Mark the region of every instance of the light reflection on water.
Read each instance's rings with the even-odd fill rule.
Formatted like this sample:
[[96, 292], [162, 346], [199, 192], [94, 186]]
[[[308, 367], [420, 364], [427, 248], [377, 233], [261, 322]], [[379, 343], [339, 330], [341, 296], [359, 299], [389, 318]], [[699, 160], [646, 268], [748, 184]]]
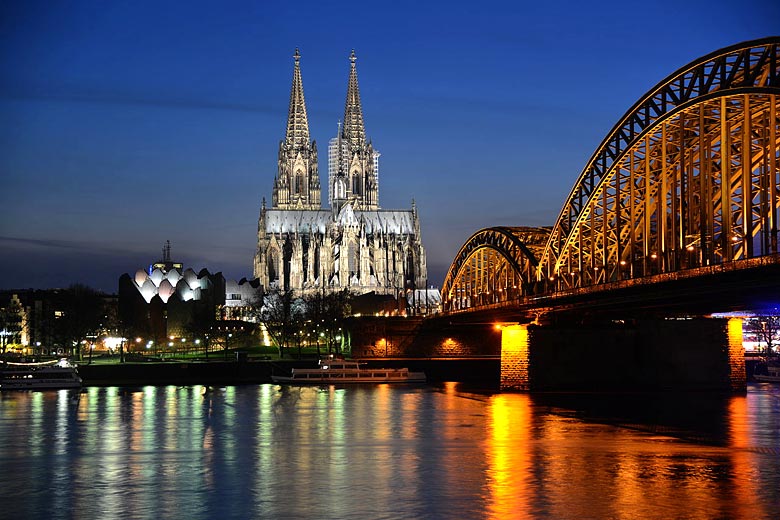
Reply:
[[0, 394], [0, 518], [594, 518], [775, 518], [780, 507], [780, 387], [768, 385], [751, 386], [747, 396], [719, 397], [696, 395], [643, 396], [484, 394], [470, 392], [452, 383], [437, 387], [284, 387], [269, 385], [215, 388], [200, 387], [89, 388], [83, 391], [7, 392]]

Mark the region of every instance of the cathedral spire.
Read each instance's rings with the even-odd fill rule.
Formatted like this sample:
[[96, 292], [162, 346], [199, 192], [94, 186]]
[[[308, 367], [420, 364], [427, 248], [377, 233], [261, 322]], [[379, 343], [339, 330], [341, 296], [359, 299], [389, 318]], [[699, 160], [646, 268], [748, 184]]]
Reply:
[[353, 48], [349, 59], [351, 63], [345, 107], [342, 135], [351, 144], [362, 144], [365, 140], [365, 131], [356, 70], [356, 56]]
[[300, 69], [300, 53], [296, 47], [294, 57], [294, 68], [285, 138], [280, 143], [278, 163], [278, 173], [275, 180], [272, 201], [272, 209], [317, 209], [321, 208], [320, 186], [317, 163], [317, 149], [316, 142], [310, 140], [309, 130]]
[[294, 56], [295, 63], [290, 98], [286, 133], [285, 140], [290, 145], [297, 146], [305, 146], [309, 144], [309, 131], [300, 66], [300, 54], [298, 49], [296, 48]]

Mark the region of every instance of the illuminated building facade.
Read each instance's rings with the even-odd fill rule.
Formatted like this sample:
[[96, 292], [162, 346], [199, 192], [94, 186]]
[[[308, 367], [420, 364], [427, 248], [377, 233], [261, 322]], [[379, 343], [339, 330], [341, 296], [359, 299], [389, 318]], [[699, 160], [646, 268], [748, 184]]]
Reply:
[[244, 278], [237, 282], [233, 280], [227, 280], [226, 285], [225, 302], [222, 313], [222, 319], [227, 320], [256, 321], [256, 317], [251, 313], [262, 301], [263, 288], [257, 279], [249, 280]]
[[161, 261], [152, 264], [146, 269], [139, 269], [132, 277], [128, 274], [123, 274], [119, 280], [119, 311], [121, 319], [132, 335], [145, 338], [151, 338], [158, 344], [171, 336], [180, 337], [191, 335], [191, 329], [194, 322], [208, 323], [217, 319], [225, 303], [226, 283], [222, 273], [211, 274], [206, 268], [196, 273], [190, 268], [184, 269], [181, 263], [171, 261], [169, 242], [163, 250], [163, 257]]
[[254, 275], [263, 286], [304, 292], [335, 291], [347, 288], [358, 294], [372, 292], [397, 296], [400, 291], [426, 287], [427, 270], [425, 254], [421, 240], [419, 219], [414, 201], [410, 210], [383, 210], [379, 206], [378, 161], [379, 156], [366, 136], [358, 84], [354, 50], [350, 57], [350, 69], [343, 122], [336, 138], [329, 143], [328, 194], [330, 209], [322, 208], [317, 168], [316, 143], [310, 139], [300, 66], [300, 54], [296, 51], [285, 139], [280, 143], [278, 169], [274, 184], [271, 209], [263, 201], [258, 224], [257, 247], [254, 259]]

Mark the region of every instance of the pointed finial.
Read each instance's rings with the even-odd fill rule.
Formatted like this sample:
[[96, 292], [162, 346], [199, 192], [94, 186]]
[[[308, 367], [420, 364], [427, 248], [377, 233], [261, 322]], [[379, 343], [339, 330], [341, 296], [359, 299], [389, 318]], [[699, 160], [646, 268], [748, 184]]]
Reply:
[[351, 54], [349, 59], [353, 65], [356, 61], [357, 60], [354, 49], [352, 49]]
[[299, 52], [299, 50], [296, 46], [294, 57], [296, 63], [300, 62], [299, 61], [301, 56]]
[[262, 199], [262, 210], [265, 211], [266, 209], [266, 200], [264, 196]]

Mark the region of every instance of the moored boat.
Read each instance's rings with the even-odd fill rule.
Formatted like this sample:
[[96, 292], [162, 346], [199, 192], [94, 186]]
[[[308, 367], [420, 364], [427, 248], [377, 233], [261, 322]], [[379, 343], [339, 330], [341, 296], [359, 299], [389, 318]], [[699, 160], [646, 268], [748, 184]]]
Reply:
[[769, 382], [780, 383], [780, 366], [767, 366], [767, 374], [754, 374], [753, 376], [756, 381], [765, 382]]
[[58, 361], [35, 363], [24, 363], [4, 362], [0, 374], [0, 390], [24, 390], [81, 388], [82, 380], [78, 373], [76, 366], [64, 358]]
[[368, 368], [356, 361], [337, 359], [321, 359], [318, 368], [305, 369], [293, 368], [290, 376], [281, 376], [271, 375], [273, 383], [311, 384], [380, 383], [423, 383], [427, 380], [424, 372], [412, 372], [405, 368]]

